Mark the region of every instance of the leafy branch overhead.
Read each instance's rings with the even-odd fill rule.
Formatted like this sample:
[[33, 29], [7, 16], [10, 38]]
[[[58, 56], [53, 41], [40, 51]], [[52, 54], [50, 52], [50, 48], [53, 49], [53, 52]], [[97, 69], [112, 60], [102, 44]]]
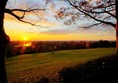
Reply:
[[[64, 8], [64, 7], [59, 9], [57, 12], [56, 17], [58, 19], [67, 19], [67, 20], [64, 21], [65, 26], [66, 25], [69, 25], [78, 20], [79, 19], [83, 18], [88, 19], [92, 19], [94, 20], [92, 24], [87, 26], [88, 27], [90, 27], [102, 24], [103, 26], [103, 24], [108, 25], [110, 25], [115, 28], [116, 24], [113, 20], [115, 20], [116, 22], [117, 17], [116, 19], [115, 7], [116, 3], [115, 5], [115, 0], [65, 0], [70, 6], [68, 8]], [[66, 18], [71, 18], [69, 19]]]
[[[109, 25], [115, 28], [116, 24], [116, 14], [115, 9], [116, 11], [115, 4], [116, 6], [115, 1], [116, 0], [59, 0], [57, 1], [61, 1], [65, 3], [65, 1], [67, 5], [70, 5], [68, 6], [64, 6], [57, 10], [54, 10], [57, 11], [55, 15], [55, 16], [57, 20], [61, 19], [65, 25], [70, 25], [78, 22], [78, 20], [81, 20], [86, 19], [91, 20], [92, 18], [91, 24], [87, 26], [78, 26], [81, 27], [86, 28], [95, 26], [100, 25]], [[7, 13], [13, 16], [18, 20], [22, 22], [27, 23], [34, 26], [38, 26], [43, 27], [37, 23], [41, 20], [40, 19], [41, 19], [39, 14], [35, 11], [44, 11], [47, 9], [35, 9], [32, 7], [29, 8], [25, 10], [23, 9], [5, 9], [5, 13]], [[27, 13], [31, 13], [31, 12], [33, 13], [39, 18], [39, 21], [35, 22], [34, 23], [25, 19], [25, 17]], [[45, 0], [46, 7], [49, 4], [54, 4], [52, 5], [56, 4], [54, 2], [56, 1], [52, 0]], [[16, 12], [20, 12], [23, 14], [19, 16]], [[54, 7], [53, 9], [57, 8], [55, 7], [57, 6], [53, 6]], [[54, 13], [56, 12], [52, 12]]]

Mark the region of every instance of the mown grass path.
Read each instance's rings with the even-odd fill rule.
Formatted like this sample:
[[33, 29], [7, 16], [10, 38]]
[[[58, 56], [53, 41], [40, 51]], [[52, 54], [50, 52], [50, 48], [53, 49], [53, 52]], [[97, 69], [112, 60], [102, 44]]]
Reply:
[[13, 57], [10, 57], [6, 59], [6, 66], [8, 78], [9, 83], [12, 82], [20, 82], [25, 81], [36, 82], [34, 81], [39, 80], [40, 76], [43, 76], [41, 75], [48, 77], [49, 79], [53, 79], [57, 78], [58, 74], [57, 72], [63, 68], [65, 67], [72, 66], [76, 64], [84, 63], [84, 62], [101, 57], [110, 55], [111, 54], [115, 54], [116, 50], [115, 48], [97, 48], [93, 49], [70, 50], [55, 51], [54, 53], [50, 52], [42, 53], [22, 55], [17, 56]]

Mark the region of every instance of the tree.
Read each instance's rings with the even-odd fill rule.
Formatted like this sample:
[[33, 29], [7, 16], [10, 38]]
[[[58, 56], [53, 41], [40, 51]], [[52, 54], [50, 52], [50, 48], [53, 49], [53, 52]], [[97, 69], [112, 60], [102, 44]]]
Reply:
[[5, 65], [5, 50], [6, 52], [7, 45], [10, 41], [9, 36], [7, 36], [4, 30], [4, 24], [3, 26], [4, 21], [3, 23], [4, 17], [4, 12], [7, 1], [8, 0], [1, 0], [0, 5], [1, 6], [0, 9], [0, 79], [1, 83], [7, 83], [7, 79]]
[[[18, 20], [22, 22], [30, 24], [30, 25], [43, 27], [44, 26], [36, 25], [36, 23], [32, 23], [24, 20], [22, 19], [24, 18], [26, 13], [28, 12], [32, 12], [36, 14], [38, 16], [35, 12], [37, 10], [46, 10], [44, 9], [33, 9], [32, 7], [28, 9], [24, 10], [25, 9], [7, 9], [6, 6], [6, 2], [7, 4], [8, 0], [1, 0], [0, 5], [0, 82], [3, 83], [7, 83], [8, 82], [7, 79], [6, 71], [5, 64], [5, 54], [7, 46], [10, 41], [10, 37], [5, 33], [4, 28], [4, 13], [7, 13], [13, 16]], [[23, 13], [22, 16], [20, 16], [13, 12], [22, 12]]]
[[116, 10], [116, 22], [117, 20], [116, 25], [116, 43], [117, 53], [118, 55], [118, 0], [115, 0]]
[[[118, 0], [63, 0], [66, 1], [70, 6], [70, 8], [61, 8], [57, 11], [56, 18], [63, 19], [67, 18], [65, 19], [67, 20], [64, 20], [64, 24], [67, 25], [69, 25], [76, 21], [77, 23], [77, 19], [85, 18], [86, 19], [91, 20], [92, 23], [88, 25], [84, 26], [78, 26], [86, 29], [94, 26], [98, 26], [99, 25], [104, 26], [108, 25], [112, 27], [116, 30], [116, 43], [117, 55], [118, 53]], [[66, 19], [68, 18], [72, 18], [70, 19]], [[70, 13], [69, 11], [70, 9]]]

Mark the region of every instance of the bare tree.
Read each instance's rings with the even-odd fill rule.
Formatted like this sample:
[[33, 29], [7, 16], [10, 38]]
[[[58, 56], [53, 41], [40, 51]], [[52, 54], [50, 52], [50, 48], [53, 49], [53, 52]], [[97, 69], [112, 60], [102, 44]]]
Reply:
[[[31, 12], [36, 13], [34, 14], [38, 16], [35, 11], [42, 10], [46, 10], [44, 9], [33, 9], [32, 7], [25, 10], [23, 9], [7, 9], [6, 6], [6, 2], [7, 4], [8, 0], [1, 0], [0, 5], [0, 83], [7, 83], [8, 82], [7, 79], [6, 71], [5, 64], [5, 53], [7, 46], [10, 41], [10, 37], [5, 33], [4, 28], [4, 13], [7, 13], [13, 16], [18, 20], [22, 22], [30, 24], [30, 25], [44, 27], [36, 24], [37, 23], [32, 23], [27, 21], [23, 19], [25, 17], [26, 13]], [[22, 16], [17, 15], [15, 12], [22, 12], [23, 13]]]
[[[61, 8], [57, 11], [56, 18], [63, 19], [68, 18], [68, 17], [72, 19], [65, 20], [64, 23], [65, 25], [69, 25], [76, 21], [77, 23], [77, 19], [80, 19], [81, 17], [86, 19], [90, 19], [88, 20], [92, 19], [91, 23], [92, 22], [90, 25], [83, 26], [79, 26], [79, 27], [88, 28], [99, 25], [108, 25], [112, 27], [116, 30], [116, 43], [117, 55], [118, 53], [118, 0], [63, 0], [66, 2], [71, 6], [67, 8]], [[77, 11], [79, 12], [76, 12]]]

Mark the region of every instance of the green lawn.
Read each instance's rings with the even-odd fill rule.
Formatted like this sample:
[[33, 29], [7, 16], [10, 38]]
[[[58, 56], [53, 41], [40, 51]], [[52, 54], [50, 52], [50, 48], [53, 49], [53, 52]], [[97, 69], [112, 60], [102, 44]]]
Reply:
[[58, 74], [57, 73], [59, 70], [65, 67], [72, 66], [76, 64], [83, 63], [89, 60], [90, 60], [100, 57], [107, 56], [111, 54], [115, 54], [116, 49], [114, 48], [97, 48], [93, 49], [89, 49], [73, 50], [68, 50], [56, 51], [53, 53], [49, 52], [45, 53], [29, 54], [21, 55], [13, 57], [7, 58], [6, 61], [6, 66], [8, 78], [9, 83], [12, 82], [20, 82], [21, 80], [30, 81], [35, 80], [33, 79], [37, 80], [43, 75], [51, 79], [52, 79], [56, 78]]

